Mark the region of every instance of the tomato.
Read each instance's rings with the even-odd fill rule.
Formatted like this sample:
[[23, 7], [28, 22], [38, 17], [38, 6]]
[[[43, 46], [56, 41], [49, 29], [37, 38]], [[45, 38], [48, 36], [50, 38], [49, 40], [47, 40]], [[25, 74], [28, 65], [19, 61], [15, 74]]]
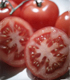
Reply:
[[19, 4], [23, 1], [25, 0], [12, 0], [16, 3]]
[[16, 17], [10, 17], [6, 18], [0, 22], [0, 54], [1, 60], [14, 67], [18, 67], [25, 66], [24, 55], [24, 51], [25, 45], [29, 38], [33, 33], [33, 31], [30, 25], [25, 21], [20, 18]]
[[23, 6], [20, 14], [21, 18], [23, 18], [25, 20], [33, 27], [34, 31], [35, 31], [43, 27], [50, 26], [54, 26], [59, 14], [59, 10], [57, 6], [54, 2], [47, 0], [42, 0], [41, 4], [42, 2], [42, 4], [39, 8], [39, 5], [38, 7], [36, 1], [34, 0], [29, 0], [31, 1], [27, 1]]
[[[10, 13], [12, 9], [10, 5], [9, 6], [9, 2], [5, 2], [6, 6], [7, 7], [0, 8], [0, 21], [6, 17], [11, 16], [15, 16], [19, 16], [20, 12], [20, 8], [19, 8], [11, 15], [10, 14]], [[10, 0], [9, 0], [13, 7], [15, 8], [17, 5], [16, 3]], [[1, 2], [1, 0], [0, 0], [0, 4]]]
[[43, 80], [35, 76], [31, 73], [29, 69], [27, 69], [27, 73], [28, 77], [32, 80]]
[[32, 35], [26, 45], [25, 50], [25, 54], [24, 52], [26, 64], [27, 68], [31, 71], [32, 74], [42, 79], [49, 80], [53, 80], [63, 75], [68, 71], [69, 61], [69, 42], [70, 44], [68, 36], [61, 30], [54, 27], [46, 27], [44, 28], [39, 30]]
[[67, 33], [67, 34], [70, 38], [70, 16], [68, 11], [65, 12], [61, 15], [59, 17], [56, 22], [55, 27], [56, 27], [62, 30], [66, 33]]
[[[31, 73], [29, 69], [27, 69], [27, 73], [28, 77], [32, 80], [45, 80], [43, 79], [39, 78], [35, 76]], [[69, 72], [67, 72], [67, 73], [60, 77], [56, 79], [53, 80], [63, 80], [61, 79], [65, 80], [67, 78], [67, 74], [69, 74]], [[69, 80], [69, 79], [68, 78], [68, 80]]]
[[[69, 58], [70, 56], [70, 44], [69, 46]], [[70, 69], [70, 57], [69, 59], [69, 71]]]

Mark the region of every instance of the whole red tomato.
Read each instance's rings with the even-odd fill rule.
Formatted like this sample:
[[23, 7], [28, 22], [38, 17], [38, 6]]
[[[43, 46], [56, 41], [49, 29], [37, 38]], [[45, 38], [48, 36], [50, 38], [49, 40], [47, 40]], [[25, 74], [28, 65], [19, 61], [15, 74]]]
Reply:
[[[12, 9], [9, 3], [9, 2], [5, 2], [6, 6], [7, 7], [0, 8], [0, 21], [6, 17], [11, 16], [15, 16], [19, 16], [20, 10], [20, 8], [19, 8], [11, 15], [10, 14], [10, 13]], [[10, 0], [9, 0], [11, 4], [14, 8], [18, 5], [14, 2]], [[0, 0], [0, 4], [1, 2], [1, 0]]]
[[[35, 31], [43, 27], [48, 26], [54, 26], [59, 14], [59, 10], [57, 6], [54, 2], [47, 0], [42, 0], [41, 4], [39, 6], [39, 2], [36, 2], [35, 0], [31, 0], [29, 1], [23, 5], [20, 15], [20, 16], [28, 22], [29, 22], [32, 27], [33, 27], [34, 31]], [[36, 0], [38, 1], [40, 0]]]
[[62, 30], [67, 33], [67, 34], [70, 38], [70, 13], [69, 15], [70, 12], [67, 11], [65, 12], [61, 15], [59, 17], [56, 22], [55, 27], [56, 27]]

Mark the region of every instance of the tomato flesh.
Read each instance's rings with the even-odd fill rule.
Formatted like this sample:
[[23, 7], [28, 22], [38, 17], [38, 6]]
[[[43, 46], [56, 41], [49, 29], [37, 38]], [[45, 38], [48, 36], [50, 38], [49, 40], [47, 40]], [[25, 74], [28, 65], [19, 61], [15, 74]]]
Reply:
[[[25, 45], [29, 38], [32, 34], [33, 32], [29, 24], [21, 19], [19, 18], [14, 17], [10, 17], [5, 19], [0, 23], [3, 24], [5, 23], [5, 25], [1, 25], [1, 27], [0, 34], [1, 32], [0, 37], [0, 52], [1, 60], [2, 60], [12, 66], [19, 67], [24, 65], [25, 64], [24, 57], [24, 51]], [[19, 20], [21, 21], [18, 21]]]
[[[61, 50], [62, 48], [66, 47], [66, 45], [63, 44], [61, 41], [63, 40], [59, 37], [56, 40], [50, 40], [45, 42], [45, 44], [49, 44], [47, 45], [49, 48], [53, 46], [53, 44], [57, 43], [57, 41], [61, 43], [58, 44], [58, 47], [56, 49], [51, 50], [51, 53], [54, 55], [54, 57], [57, 57], [58, 59], [57, 62], [53, 63], [51, 66], [49, 65], [49, 60], [46, 55], [43, 53], [42, 54], [44, 54], [44, 58], [41, 59], [41, 62], [36, 61], [36, 58], [40, 57], [40, 56], [42, 57], [42, 55], [41, 55], [41, 51], [39, 51], [39, 53], [36, 52], [36, 49], [40, 49], [41, 50], [40, 48], [37, 47], [37, 46], [33, 46], [31, 48], [29, 48], [30, 50], [29, 50], [31, 55], [31, 61], [34, 61], [32, 63], [33, 65], [36, 66], [37, 68], [41, 68], [39, 66], [42, 66], [44, 64], [45, 61], [48, 61], [46, 62], [47, 70], [46, 71], [47, 73], [50, 73], [56, 70], [57, 68], [62, 67], [62, 65], [64, 64], [65, 61], [66, 61], [66, 57], [68, 56], [63, 54], [64, 54], [58, 53], [59, 50]], [[44, 37], [45, 35], [48, 36], [47, 34], [44, 34], [44, 35], [38, 36], [38, 38], [34, 39], [37, 44], [41, 45], [42, 47], [45, 47], [40, 43], [39, 43], [44, 41], [44, 38], [49, 39], [47, 37]], [[61, 57], [60, 60], [59, 57]], [[41, 38], [41, 36], [43, 37]], [[49, 53], [48, 55], [50, 55]], [[49, 37], [50, 38], [50, 36]], [[38, 40], [37, 40], [38, 39]], [[60, 39], [60, 40], [59, 39]], [[39, 41], [39, 42], [38, 42]], [[47, 48], [47, 47], [46, 47]]]
[[[58, 29], [50, 27], [46, 28], [45, 28], [38, 31], [32, 36], [26, 46], [25, 51], [25, 57], [26, 55], [25, 59], [27, 67], [34, 75], [42, 79], [50, 80], [55, 79], [62, 75], [68, 71], [69, 61], [68, 63], [69, 59], [68, 57], [69, 55], [69, 39], [66, 34]], [[62, 38], [63, 34], [66, 38], [66, 40], [63, 36]], [[59, 74], [61, 75], [58, 75]]]

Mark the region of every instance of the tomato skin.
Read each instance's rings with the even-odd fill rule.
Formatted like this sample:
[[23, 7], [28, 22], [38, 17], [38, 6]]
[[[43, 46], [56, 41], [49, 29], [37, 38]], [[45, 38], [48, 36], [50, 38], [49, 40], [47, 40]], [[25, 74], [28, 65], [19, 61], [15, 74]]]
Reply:
[[0, 22], [0, 56], [1, 60], [8, 64], [9, 65], [15, 67], [25, 67], [24, 52], [24, 48], [26, 43], [29, 38], [33, 33], [33, 31], [31, 27], [26, 21], [21, 19], [22, 18], [16, 17], [8, 17], [4, 19]]
[[29, 1], [23, 5], [20, 16], [22, 17], [20, 18], [22, 18], [28, 22], [29, 22], [29, 24], [33, 27], [34, 31], [35, 31], [43, 27], [50, 26], [54, 26], [59, 14], [59, 12], [58, 8], [56, 4], [48, 0], [43, 0], [41, 8], [40, 6], [39, 8], [34, 0], [33, 1], [31, 0]]
[[16, 3], [19, 4], [23, 1], [25, 0], [12, 0]]
[[[10, 13], [12, 9], [8, 2], [7, 3], [7, 7], [6, 7], [2, 9], [0, 7], [0, 21], [4, 19], [5, 17], [12, 16], [18, 16], [19, 17], [20, 12], [20, 8], [18, 8], [11, 16]], [[16, 3], [10, 0], [9, 0], [13, 7], [15, 8], [17, 5]], [[1, 2], [1, 1], [0, 0], [0, 2]]]
[[[31, 71], [34, 76], [35, 74], [35, 76], [45, 80], [54, 80], [59, 77], [63, 75], [68, 71], [69, 61], [69, 47], [68, 49], [69, 45], [69, 38], [68, 37], [63, 31], [53, 27], [49, 28], [51, 27], [46, 27], [44, 28], [39, 30], [32, 35], [29, 40], [25, 48], [25, 59], [27, 68]], [[59, 68], [54, 71], [50, 73], [46, 73], [46, 68], [47, 70], [46, 65], [48, 66], [47, 62], [46, 64], [46, 59], [48, 59], [49, 56], [50, 60], [49, 58], [49, 64], [54, 64], [50, 62], [54, 62], [55, 62], [55, 61], [60, 62], [58, 61], [57, 60], [61, 60], [57, 58], [60, 58], [61, 56], [56, 58], [56, 60], [54, 61], [53, 61], [54, 59], [48, 52], [49, 55], [47, 55], [47, 51], [50, 50], [48, 51], [52, 51], [49, 49], [52, 49], [52, 47], [50, 48], [49, 46], [47, 50], [47, 43], [52, 43], [50, 42], [46, 42], [48, 41], [45, 39], [49, 39], [49, 41], [50, 41], [50, 37], [48, 38], [49, 34], [47, 37], [45, 34], [43, 38], [43, 33], [44, 35], [47, 31], [48, 33], [50, 31], [52, 36], [51, 37], [55, 39], [57, 36], [61, 36], [62, 40], [62, 41], [59, 42], [59, 39], [58, 39], [54, 41], [58, 41], [55, 43], [61, 44], [65, 43], [63, 44], [66, 45], [67, 47], [66, 51], [65, 48], [61, 50], [62, 49], [59, 50], [58, 48], [59, 51], [56, 52], [55, 50], [56, 54], [61, 53], [64, 55], [67, 55], [67, 57], [64, 64]], [[40, 62], [44, 59], [43, 63], [41, 64]], [[52, 42], [54, 44], [55, 44], [53, 41], [52, 39]], [[46, 55], [48, 56], [47, 57], [45, 60]], [[37, 39], [36, 40], [36, 41], [33, 40]], [[57, 48], [55, 47], [54, 47], [55, 49]], [[39, 54], [41, 55], [36, 55]], [[51, 28], [51, 32], [50, 30]], [[63, 41], [63, 43], [61, 42]], [[45, 52], [46, 54], [45, 56]]]
[[63, 30], [70, 38], [70, 15], [68, 11], [65, 12], [61, 15], [59, 17], [56, 22], [55, 27], [60, 29]]

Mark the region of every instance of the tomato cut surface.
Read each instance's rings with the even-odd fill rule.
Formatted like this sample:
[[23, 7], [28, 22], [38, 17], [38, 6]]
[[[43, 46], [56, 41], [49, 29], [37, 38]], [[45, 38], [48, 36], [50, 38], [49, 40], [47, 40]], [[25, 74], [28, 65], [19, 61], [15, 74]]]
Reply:
[[19, 67], [25, 65], [24, 56], [24, 51], [25, 45], [29, 38], [33, 33], [31, 26], [25, 21], [20, 18], [16, 17], [10, 17], [6, 18], [2, 21], [0, 23], [0, 52], [1, 60], [2, 60], [8, 64], [15, 67]]
[[64, 74], [68, 71], [69, 61], [69, 39], [66, 34], [62, 31], [56, 28], [51, 27], [47, 27], [42, 29], [41, 29], [34, 33], [30, 39], [29, 40], [25, 48], [25, 55], [24, 53], [25, 57], [26, 65], [27, 67], [33, 74], [34, 75], [42, 79], [48, 80], [52, 80], [57, 78]]

